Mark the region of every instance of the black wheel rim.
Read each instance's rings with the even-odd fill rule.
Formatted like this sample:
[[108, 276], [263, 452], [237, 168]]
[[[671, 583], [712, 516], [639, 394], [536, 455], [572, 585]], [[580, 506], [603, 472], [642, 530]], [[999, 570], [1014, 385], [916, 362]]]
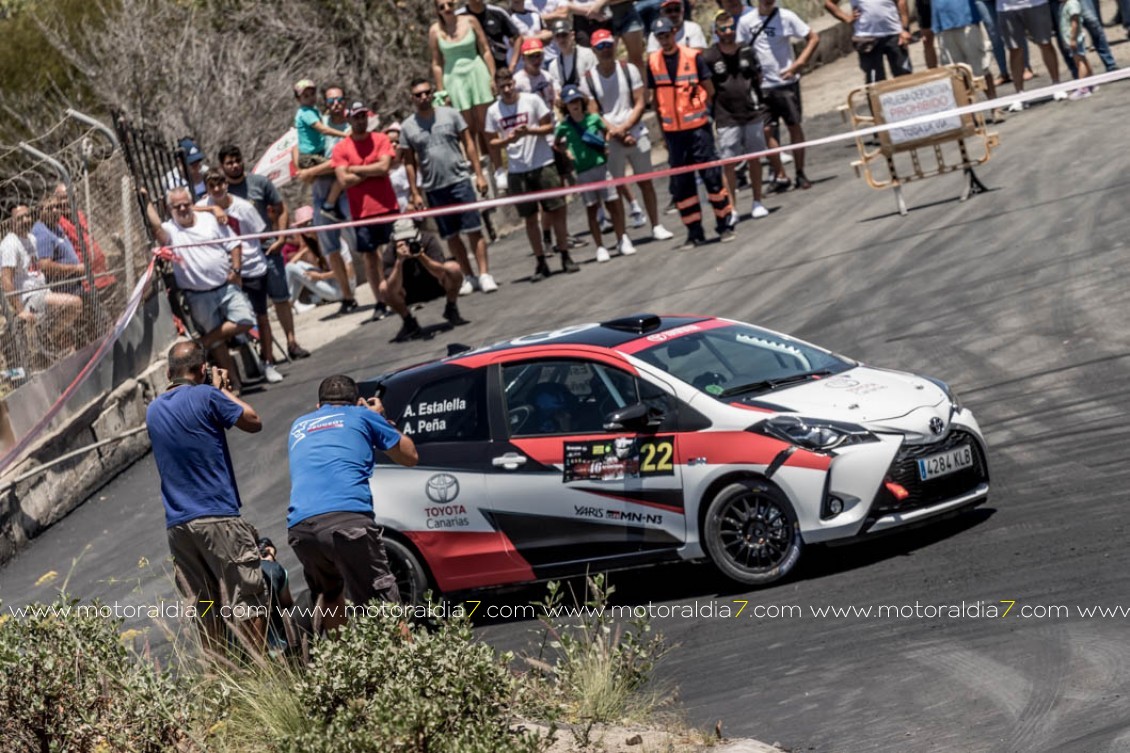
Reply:
[[732, 564], [744, 570], [754, 572], [768, 571], [780, 565], [788, 555], [793, 543], [793, 525], [789, 517], [778, 503], [764, 495], [752, 491], [729, 500], [720, 511], [718, 517], [719, 540], [723, 551]]
[[416, 581], [411, 564], [402, 557], [390, 551], [389, 556], [389, 568], [395, 579], [401, 603], [413, 604], [419, 601], [421, 594], [416, 593]]

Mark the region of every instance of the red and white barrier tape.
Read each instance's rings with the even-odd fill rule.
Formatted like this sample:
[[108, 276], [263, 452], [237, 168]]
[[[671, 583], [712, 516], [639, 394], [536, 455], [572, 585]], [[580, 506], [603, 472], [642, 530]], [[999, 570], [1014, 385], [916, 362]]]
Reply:
[[[1049, 98], [1056, 93], [1072, 91], [1085, 86], [1092, 87], [1130, 78], [1130, 69], [1121, 69], [1078, 80], [1072, 80], [1032, 90], [913, 118], [835, 134], [802, 142], [728, 158], [595, 182], [477, 201], [438, 208], [383, 215], [310, 228], [296, 228], [236, 236], [228, 240], [252, 240], [282, 237], [315, 231], [319, 232], [388, 223], [401, 219], [419, 219], [471, 211], [483, 211], [508, 205], [567, 196], [607, 186], [617, 186], [658, 179], [792, 151], [860, 139], [890, 130], [907, 128], [953, 117], [1006, 107], [1016, 102], [1027, 102]], [[175, 248], [190, 247], [198, 244], [182, 244], [155, 249], [155, 253]]]

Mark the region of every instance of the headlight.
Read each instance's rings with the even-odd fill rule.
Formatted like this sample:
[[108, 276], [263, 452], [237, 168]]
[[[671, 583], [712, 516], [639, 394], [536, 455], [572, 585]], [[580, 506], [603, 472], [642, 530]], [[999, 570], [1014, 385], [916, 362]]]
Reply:
[[765, 420], [751, 427], [750, 430], [770, 436], [808, 450], [825, 451], [842, 446], [867, 442], [879, 441], [877, 437], [863, 427], [853, 424], [822, 419], [804, 418], [791, 415], [780, 415]]
[[956, 392], [945, 382], [939, 379], [927, 376], [926, 379], [941, 389], [945, 394], [951, 404], [953, 413], [961, 412], [962, 408], [960, 401]]

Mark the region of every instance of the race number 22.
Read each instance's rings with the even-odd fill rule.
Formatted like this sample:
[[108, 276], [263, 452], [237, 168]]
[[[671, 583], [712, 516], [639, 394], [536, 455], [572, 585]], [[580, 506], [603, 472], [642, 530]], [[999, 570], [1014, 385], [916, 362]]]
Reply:
[[640, 456], [640, 475], [674, 475], [674, 436], [658, 436], [647, 438], [641, 438], [639, 446]]

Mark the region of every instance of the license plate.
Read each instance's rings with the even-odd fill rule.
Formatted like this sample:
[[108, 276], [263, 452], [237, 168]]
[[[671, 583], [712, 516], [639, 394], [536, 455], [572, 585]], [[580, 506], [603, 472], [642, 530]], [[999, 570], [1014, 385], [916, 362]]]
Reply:
[[920, 478], [924, 481], [947, 475], [972, 466], [973, 462], [972, 450], [970, 445], [962, 445], [950, 450], [917, 460]]

